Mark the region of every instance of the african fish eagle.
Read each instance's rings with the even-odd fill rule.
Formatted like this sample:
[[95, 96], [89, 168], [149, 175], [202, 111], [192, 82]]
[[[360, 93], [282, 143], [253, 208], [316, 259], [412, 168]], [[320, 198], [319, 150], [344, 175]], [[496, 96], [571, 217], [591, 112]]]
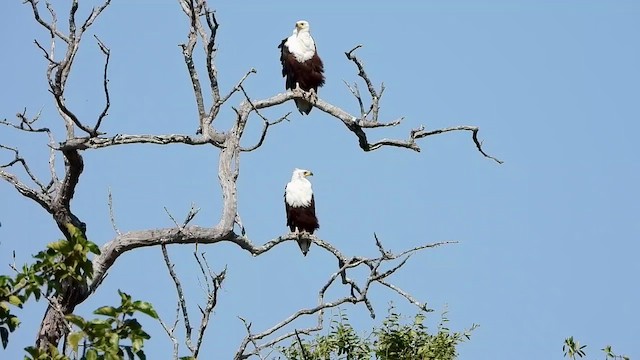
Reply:
[[[316, 96], [318, 88], [324, 85], [325, 79], [323, 73], [323, 63], [317, 53], [315, 43], [310, 33], [310, 27], [307, 21], [301, 20], [296, 22], [294, 30], [292, 35], [282, 41], [278, 47], [281, 51], [282, 74], [286, 79], [286, 89], [292, 90], [298, 88], [312, 93], [312, 96]], [[309, 114], [313, 106], [309, 101], [302, 99], [294, 99], [296, 105], [301, 114]]]
[[304, 237], [305, 233], [311, 234], [320, 227], [315, 212], [315, 202], [311, 184], [307, 177], [313, 175], [312, 171], [296, 168], [293, 172], [290, 182], [286, 185], [284, 197], [287, 220], [287, 226], [289, 226], [291, 232], [295, 232], [298, 237], [297, 241], [304, 256], [306, 256], [312, 241], [308, 237]]

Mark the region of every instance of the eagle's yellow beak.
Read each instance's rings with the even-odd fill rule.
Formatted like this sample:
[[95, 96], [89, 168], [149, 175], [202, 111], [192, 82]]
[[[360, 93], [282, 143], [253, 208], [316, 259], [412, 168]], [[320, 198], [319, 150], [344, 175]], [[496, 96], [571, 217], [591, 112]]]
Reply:
[[297, 22], [295, 26], [297, 29], [301, 29], [302, 28], [302, 24], [299, 22]]
[[310, 171], [306, 171], [304, 175], [307, 176], [313, 176], [313, 173]]

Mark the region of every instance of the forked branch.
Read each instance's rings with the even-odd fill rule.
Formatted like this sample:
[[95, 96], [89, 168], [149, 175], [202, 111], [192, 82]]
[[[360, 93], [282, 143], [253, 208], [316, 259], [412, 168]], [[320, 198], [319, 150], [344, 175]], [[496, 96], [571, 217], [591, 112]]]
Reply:
[[[165, 263], [176, 288], [178, 298], [177, 303], [178, 315], [181, 311], [185, 329], [185, 344], [191, 353], [193, 358], [197, 359], [203, 343], [205, 333], [208, 326], [210, 317], [217, 303], [218, 296], [218, 292], [221, 287], [226, 275], [226, 268], [219, 274], [215, 274], [211, 269], [203, 253], [198, 255], [197, 251], [197, 244], [194, 252], [194, 256], [198, 265], [204, 281], [203, 289], [207, 296], [207, 301], [204, 308], [199, 306], [201, 314], [201, 319], [200, 324], [197, 330], [197, 337], [194, 344], [192, 337], [192, 331], [193, 329], [189, 320], [189, 314], [187, 309], [187, 305], [181, 283], [174, 269], [174, 265], [170, 260], [165, 243], [161, 247]], [[163, 327], [174, 344], [174, 354], [178, 354], [178, 344], [174, 334], [175, 328], [178, 322], [177, 317], [173, 327], [169, 328], [164, 322], [160, 321]]]
[[[252, 356], [259, 356], [262, 351], [272, 347], [282, 341], [300, 334], [310, 335], [323, 329], [324, 313], [326, 309], [338, 307], [347, 303], [356, 304], [362, 303], [367, 307], [371, 316], [375, 317], [373, 306], [368, 297], [368, 292], [375, 283], [379, 283], [389, 288], [405, 298], [412, 304], [425, 311], [430, 311], [426, 306], [401, 289], [389, 283], [387, 278], [405, 265], [409, 257], [414, 253], [424, 249], [437, 247], [443, 245], [457, 243], [453, 241], [442, 242], [421, 246], [406, 250], [399, 254], [394, 254], [384, 249], [376, 235], [376, 243], [383, 256], [376, 258], [355, 257], [350, 259], [346, 257], [337, 249], [328, 243], [311, 236], [313, 242], [336, 257], [342, 266], [335, 272], [331, 274], [326, 282], [320, 289], [318, 295], [318, 302], [316, 306], [301, 309], [295, 312], [285, 319], [270, 328], [258, 333], [253, 333], [250, 327], [246, 326], [248, 334], [242, 342], [234, 358], [236, 360], [246, 359]], [[369, 269], [369, 275], [363, 283], [358, 285], [345, 274], [347, 281], [342, 282], [348, 286], [348, 295], [330, 300], [326, 298], [326, 293], [338, 277], [358, 267], [364, 267]], [[276, 333], [305, 316], [316, 316], [317, 322], [315, 326], [303, 329], [298, 329], [278, 335]], [[381, 271], [382, 266], [404, 256], [400, 262], [385, 271]], [[248, 349], [251, 343], [252, 348]]]

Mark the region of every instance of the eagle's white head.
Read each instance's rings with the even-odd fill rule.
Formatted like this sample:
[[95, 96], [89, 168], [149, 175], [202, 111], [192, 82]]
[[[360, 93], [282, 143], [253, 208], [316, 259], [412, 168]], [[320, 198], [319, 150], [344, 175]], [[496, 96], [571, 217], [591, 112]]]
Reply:
[[312, 58], [315, 54], [316, 48], [315, 43], [310, 33], [310, 27], [308, 22], [304, 20], [300, 20], [296, 22], [295, 27], [291, 36], [287, 38], [285, 45], [290, 53], [294, 55], [297, 61], [304, 62]]
[[285, 199], [288, 204], [295, 207], [307, 206], [310, 204], [313, 194], [311, 182], [306, 178], [313, 175], [312, 171], [295, 168], [290, 181], [285, 188]]
[[295, 26], [294, 33], [298, 34], [306, 32], [308, 33], [310, 30], [310, 26], [307, 20], [300, 20], [296, 22]]
[[302, 180], [306, 180], [306, 177], [311, 176], [314, 174], [310, 171], [305, 169], [301, 169], [295, 168], [293, 172], [291, 180], [293, 181]]

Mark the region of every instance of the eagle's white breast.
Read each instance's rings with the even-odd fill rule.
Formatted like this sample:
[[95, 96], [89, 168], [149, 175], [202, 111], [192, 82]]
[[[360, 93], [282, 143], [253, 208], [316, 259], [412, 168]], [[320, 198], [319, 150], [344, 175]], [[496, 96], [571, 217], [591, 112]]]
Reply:
[[302, 62], [306, 61], [310, 59], [314, 56], [316, 48], [315, 43], [309, 32], [302, 32], [298, 33], [294, 32], [294, 34], [289, 37], [285, 43], [290, 53], [294, 55], [297, 61]]
[[311, 184], [306, 178], [291, 180], [286, 186], [285, 191], [285, 199], [287, 203], [291, 206], [296, 207], [302, 207], [310, 205], [313, 192]]

